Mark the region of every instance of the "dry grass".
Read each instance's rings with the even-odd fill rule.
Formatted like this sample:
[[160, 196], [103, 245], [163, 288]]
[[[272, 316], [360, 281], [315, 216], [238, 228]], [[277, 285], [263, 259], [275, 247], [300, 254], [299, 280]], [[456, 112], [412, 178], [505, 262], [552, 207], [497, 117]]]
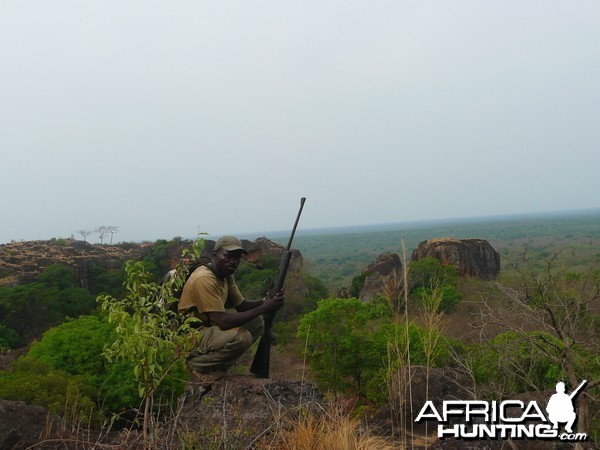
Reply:
[[273, 436], [269, 437], [268, 442], [263, 442], [260, 448], [271, 450], [289, 449], [302, 450], [355, 450], [390, 449], [397, 448], [388, 439], [375, 435], [363, 427], [360, 421], [341, 409], [334, 406], [332, 411], [323, 410], [321, 414], [308, 413], [281, 425]]

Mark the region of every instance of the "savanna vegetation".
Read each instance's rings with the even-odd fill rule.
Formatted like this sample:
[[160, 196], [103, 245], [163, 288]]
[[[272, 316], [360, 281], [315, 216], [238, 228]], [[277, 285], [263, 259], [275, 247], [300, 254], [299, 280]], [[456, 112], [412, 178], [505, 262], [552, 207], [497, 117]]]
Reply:
[[[353, 411], [329, 413], [320, 419], [307, 414], [286, 425], [263, 448], [300, 448], [312, 439], [342, 443], [337, 431], [344, 429], [355, 443], [372, 440], [378, 447], [406, 445], [408, 441], [394, 442], [391, 436], [368, 436], [360, 432], [360, 420], [391, 400], [390, 379], [414, 365], [428, 370], [451, 368], [467, 375], [473, 398], [501, 400], [527, 392], [552, 390], [557, 380], [564, 380], [572, 389], [583, 379], [589, 380], [586, 391], [578, 400], [579, 426], [597, 441], [600, 436], [600, 313], [600, 214], [455, 223], [323, 234], [298, 233], [295, 243], [305, 257], [305, 271], [288, 279], [287, 305], [276, 325], [280, 344], [276, 351], [306, 368], [306, 377], [311, 378], [340, 405], [344, 398], [353, 398]], [[162, 287], [157, 281], [173, 264], [173, 250], [180, 241], [158, 241], [144, 260], [130, 263], [117, 271], [96, 270], [92, 291], [75, 286], [75, 275], [67, 266], [49, 266], [33, 284], [0, 288], [0, 347], [17, 349], [37, 339], [11, 370], [0, 371], [0, 397], [41, 405], [71, 421], [101, 428], [134, 424], [147, 433], [146, 445], [160, 447], [160, 442], [152, 442], [152, 417], [173, 407], [187, 379], [182, 361], [190, 347], [178, 337], [195, 331], [164, 310], [156, 314], [155, 303], [157, 292], [169, 303], [178, 286]], [[451, 267], [444, 267], [432, 257], [411, 263], [403, 248], [412, 249], [422, 240], [444, 236], [486, 238], [502, 255], [502, 274], [493, 283], [459, 278]], [[364, 279], [363, 269], [383, 252], [405, 253], [404, 272], [370, 303], [357, 299]], [[277, 273], [278, 261], [267, 257], [256, 262], [242, 264], [235, 275], [239, 286], [249, 298], [263, 296]], [[339, 298], [336, 294], [339, 288], [348, 287], [353, 298]]]

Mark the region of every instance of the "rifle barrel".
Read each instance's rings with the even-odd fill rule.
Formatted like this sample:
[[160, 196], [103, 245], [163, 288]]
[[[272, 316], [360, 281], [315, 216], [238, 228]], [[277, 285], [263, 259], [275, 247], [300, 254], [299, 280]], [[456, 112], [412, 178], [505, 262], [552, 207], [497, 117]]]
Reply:
[[296, 230], [302, 211], [306, 199], [307, 198], [303, 197], [301, 199], [300, 208], [297, 215], [287, 246], [286, 250], [290, 252], [292, 242], [295, 234]]

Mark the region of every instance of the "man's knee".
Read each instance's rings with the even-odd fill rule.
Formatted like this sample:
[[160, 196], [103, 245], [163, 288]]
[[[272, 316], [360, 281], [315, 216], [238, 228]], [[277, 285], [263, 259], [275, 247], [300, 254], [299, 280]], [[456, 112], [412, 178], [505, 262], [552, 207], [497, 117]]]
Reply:
[[238, 343], [236, 343], [236, 346], [239, 346], [240, 349], [246, 350], [253, 344], [254, 340], [252, 333], [248, 330], [242, 327], [238, 329]]

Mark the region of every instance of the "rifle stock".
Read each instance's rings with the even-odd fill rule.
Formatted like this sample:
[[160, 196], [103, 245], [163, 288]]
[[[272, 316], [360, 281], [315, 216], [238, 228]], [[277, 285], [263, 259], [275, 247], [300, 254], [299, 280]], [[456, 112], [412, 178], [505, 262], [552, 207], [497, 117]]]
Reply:
[[[270, 369], [270, 354], [271, 346], [276, 339], [276, 335], [272, 332], [272, 326], [275, 313], [264, 316], [264, 333], [260, 340], [250, 371], [254, 374], [262, 378], [268, 378]], [[282, 257], [277, 278], [273, 286], [270, 291], [270, 295], [273, 296], [283, 288], [291, 259], [292, 255], [291, 246], [302, 210], [306, 199], [302, 197], [300, 206], [285, 253]]]

